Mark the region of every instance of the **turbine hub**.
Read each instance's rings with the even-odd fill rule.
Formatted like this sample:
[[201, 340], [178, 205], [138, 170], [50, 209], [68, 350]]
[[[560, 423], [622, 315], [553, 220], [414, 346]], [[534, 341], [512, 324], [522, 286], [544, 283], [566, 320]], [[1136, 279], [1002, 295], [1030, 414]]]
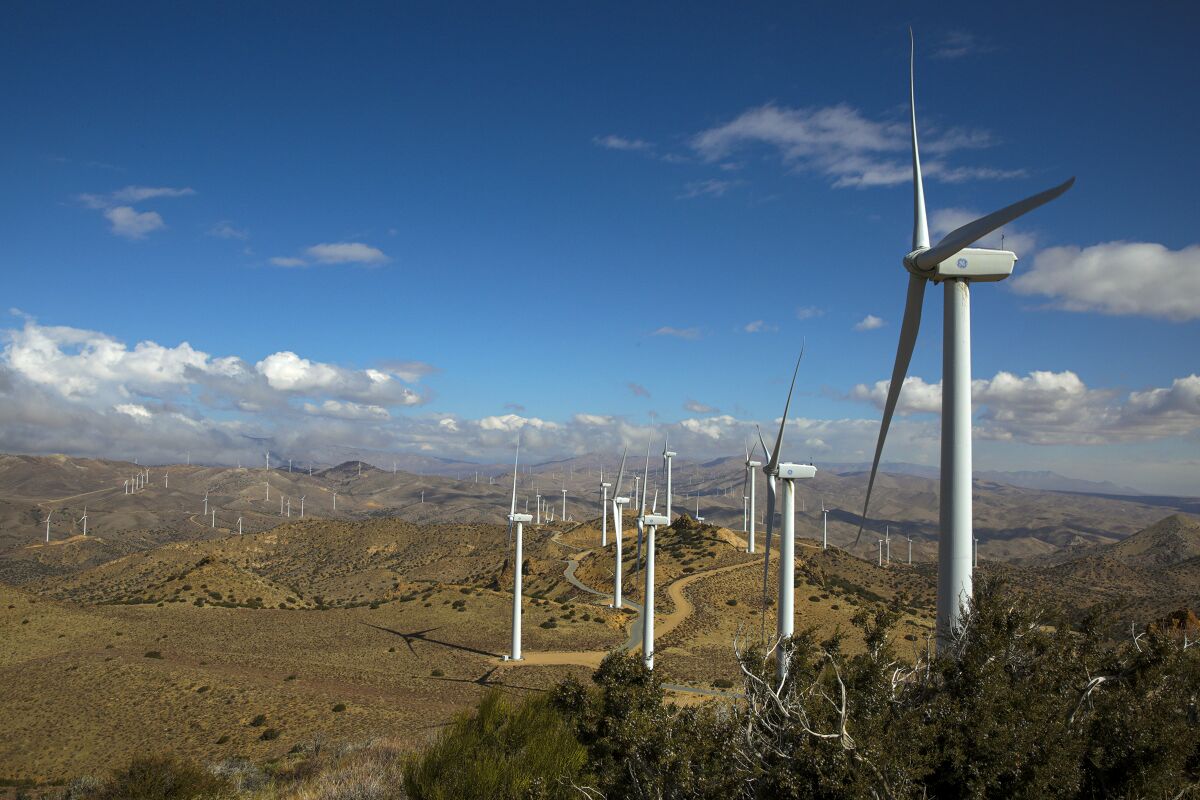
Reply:
[[916, 260], [919, 255], [930, 248], [919, 248], [904, 256], [902, 262], [905, 268], [911, 273], [920, 277], [931, 278], [936, 270], [930, 269], [923, 269], [918, 266]]

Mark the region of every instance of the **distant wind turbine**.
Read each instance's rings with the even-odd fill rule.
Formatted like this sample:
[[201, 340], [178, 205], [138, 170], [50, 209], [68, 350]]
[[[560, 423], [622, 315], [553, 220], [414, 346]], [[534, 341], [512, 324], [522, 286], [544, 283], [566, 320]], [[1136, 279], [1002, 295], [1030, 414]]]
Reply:
[[83, 523], [83, 532], [82, 534], [85, 538], [87, 535], [87, 522], [88, 518], [86, 505], [83, 510], [83, 514], [79, 521]]
[[669, 521], [672, 516], [672, 462], [677, 453], [669, 449], [667, 445], [667, 438], [664, 436], [664, 446], [663, 457], [665, 468], [666, 477], [665, 498], [665, 515]]
[[621, 496], [620, 492], [623, 479], [627, 452], [627, 447], [623, 452], [617, 480], [614, 486], [613, 506], [615, 551], [614, 560], [614, 590], [612, 607], [619, 609], [623, 607], [622, 592], [622, 563], [623, 559], [622, 506], [629, 503], [630, 498]]
[[522, 659], [521, 646], [521, 628], [523, 577], [523, 524], [532, 520], [529, 514], [516, 514], [516, 497], [519, 455], [519, 443], [520, 439], [518, 434], [514, 459], [513, 484], [508, 518], [510, 537], [515, 527], [515, 538], [513, 560], [513, 572], [514, 578], [511, 641], [510, 655], [504, 660], [518, 661]]
[[49, 544], [50, 538], [50, 524], [53, 511], [52, 509], [48, 511], [45, 521], [46, 528], [45, 533], [45, 542]]
[[[777, 640], [781, 642], [791, 638], [794, 632], [794, 616], [795, 480], [815, 477], [815, 466], [781, 462], [781, 451], [792, 394], [804, 350], [803, 345], [794, 370], [774, 449], [768, 453], [760, 432], [759, 437], [767, 462], [762, 469], [768, 478], [768, 516], [763, 588], [765, 600], [769, 570], [770, 545], [772, 535], [776, 487], [776, 479], [783, 480], [783, 499], [782, 520], [778, 564]], [[777, 657], [777, 676], [781, 679], [786, 675], [787, 665], [783, 658]]]

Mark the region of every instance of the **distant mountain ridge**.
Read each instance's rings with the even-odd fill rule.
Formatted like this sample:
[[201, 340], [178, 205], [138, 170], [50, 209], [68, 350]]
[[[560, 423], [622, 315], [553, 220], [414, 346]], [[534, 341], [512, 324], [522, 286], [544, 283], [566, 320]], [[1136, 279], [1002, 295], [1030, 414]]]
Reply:
[[[1069, 477], [1048, 470], [1036, 471], [1030, 470], [1018, 471], [976, 470], [974, 474], [975, 479], [1019, 487], [1048, 491], [1060, 491], [1098, 494], [1140, 496], [1147, 493], [1132, 487], [1119, 485], [1108, 481], [1095, 481]], [[939, 468], [905, 462], [882, 462], [879, 470], [888, 473], [913, 475], [936, 480], [939, 476]], [[871, 463], [825, 463], [818, 466], [842, 474], [848, 474], [870, 471]]]

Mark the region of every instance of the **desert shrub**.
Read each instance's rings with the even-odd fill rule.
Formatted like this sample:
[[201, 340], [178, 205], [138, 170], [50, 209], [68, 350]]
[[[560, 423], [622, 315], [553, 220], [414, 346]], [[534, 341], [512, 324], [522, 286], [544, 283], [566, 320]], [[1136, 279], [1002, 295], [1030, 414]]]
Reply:
[[245, 792], [258, 790], [267, 784], [268, 778], [263, 769], [248, 760], [237, 758], [231, 758], [216, 763], [209, 766], [208, 771], [213, 775], [226, 781], [233, 790], [239, 792]]
[[475, 712], [460, 715], [432, 746], [410, 762], [404, 770], [404, 787], [413, 800], [470, 800], [474, 798], [504, 800], [577, 797], [571, 786], [586, 761], [586, 752], [572, 735], [562, 716], [545, 697], [530, 697], [518, 703], [493, 689], [483, 698]]
[[261, 734], [259, 738], [264, 741], [272, 741], [278, 738], [281, 732], [274, 728], [266, 728]]
[[431, 671], [431, 675], [434, 677], [444, 677], [444, 671], [436, 668]]
[[84, 786], [72, 784], [76, 792], [72, 797], [81, 800], [183, 800], [217, 797], [230, 792], [230, 784], [224, 779], [207, 771], [200, 766], [173, 756], [136, 756], [127, 767], [114, 773], [109, 779], [97, 785]]
[[163, 657], [160, 651], [155, 650], [151, 650], [144, 653], [144, 658], [157, 659], [162, 659]]
[[267, 719], [265, 714], [258, 714], [247, 724], [251, 727], [260, 727], [265, 724]]
[[726, 605], [730, 606], [734, 606], [738, 605], [738, 601], [734, 598], [731, 598], [726, 600]]
[[332, 711], [336, 713], [340, 713], [346, 711], [346, 705], [343, 703], [338, 703], [332, 706]]
[[557, 627], [557, 622], [553, 619], [549, 619], [541, 623], [539, 627], [547, 629], [552, 629]]
[[730, 679], [724, 678], [713, 680], [713, 687], [721, 689], [729, 689], [734, 686], [734, 682]]

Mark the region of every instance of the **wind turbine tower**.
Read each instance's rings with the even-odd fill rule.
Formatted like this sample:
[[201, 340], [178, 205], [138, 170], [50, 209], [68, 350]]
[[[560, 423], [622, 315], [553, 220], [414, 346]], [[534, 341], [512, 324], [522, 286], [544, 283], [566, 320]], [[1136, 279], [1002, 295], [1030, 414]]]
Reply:
[[[790, 403], [803, 352], [803, 347], [797, 360], [774, 448], [769, 454], [763, 470], [768, 477], [768, 515], [766, 556], [764, 560], [764, 595], [766, 591], [774, 511], [775, 479], [783, 482], [782, 525], [778, 569], [777, 637], [781, 642], [792, 637], [794, 633], [795, 515], [795, 480], [815, 478], [816, 470], [814, 466], [780, 461], [780, 456]], [[781, 680], [785, 675], [787, 666], [782, 658], [777, 658], [777, 675]], [[766, 454], [766, 448], [760, 433], [760, 441]]]
[[511, 641], [510, 655], [504, 660], [518, 661], [522, 659], [521, 648], [521, 631], [523, 568], [523, 524], [532, 520], [529, 514], [516, 514], [517, 467], [519, 458], [519, 436], [518, 434], [514, 467], [512, 495], [508, 517], [510, 536], [515, 526], [515, 540], [513, 566], [514, 580]]
[[608, 521], [608, 490], [612, 484], [602, 481], [601, 485], [602, 491], [602, 547], [607, 547]]
[[630, 502], [630, 498], [621, 496], [620, 492], [626, 460], [627, 447], [623, 453], [617, 480], [614, 486], [613, 508], [615, 549], [614, 560], [614, 590], [612, 607], [619, 609], [623, 607], [622, 590], [623, 535], [622, 530], [623, 521], [622, 514], [622, 507]]
[[666, 479], [665, 516], [668, 520], [668, 526], [670, 523], [669, 521], [672, 517], [672, 462], [677, 453], [668, 449], [666, 437], [664, 440], [664, 447], [663, 458], [665, 463]]
[[914, 76], [915, 42], [910, 49], [910, 110], [914, 204], [913, 248], [901, 261], [909, 274], [906, 300], [896, 357], [883, 412], [859, 530], [861, 536], [886, 437], [909, 366], [918, 335], [925, 289], [928, 282], [943, 283], [943, 355], [937, 611], [936, 629], [939, 641], [945, 643], [957, 628], [972, 594], [972, 464], [970, 330], [970, 284], [1000, 281], [1010, 276], [1018, 256], [1012, 251], [971, 247], [975, 242], [1068, 191], [1075, 178], [968, 223], [948, 233], [935, 246], [930, 244], [916, 126]]
[[45, 534], [45, 542], [49, 544], [50, 538], [50, 524], [53, 511], [49, 509], [45, 522], [46, 527]]
[[85, 538], [87, 535], [87, 522], [88, 518], [86, 506], [85, 506], [83, 511], [83, 515], [79, 521], [83, 523], [83, 532], [82, 534]]
[[654, 666], [655, 591], [655, 549], [656, 531], [659, 526], [666, 526], [670, 524], [669, 517], [651, 514], [643, 517], [642, 521], [646, 534], [646, 562], [644, 574], [643, 612], [641, 616], [642, 624], [642, 646], [643, 662], [646, 668], [652, 670]]
[[828, 549], [827, 526], [828, 510], [822, 501], [823, 529], [823, 549]]

